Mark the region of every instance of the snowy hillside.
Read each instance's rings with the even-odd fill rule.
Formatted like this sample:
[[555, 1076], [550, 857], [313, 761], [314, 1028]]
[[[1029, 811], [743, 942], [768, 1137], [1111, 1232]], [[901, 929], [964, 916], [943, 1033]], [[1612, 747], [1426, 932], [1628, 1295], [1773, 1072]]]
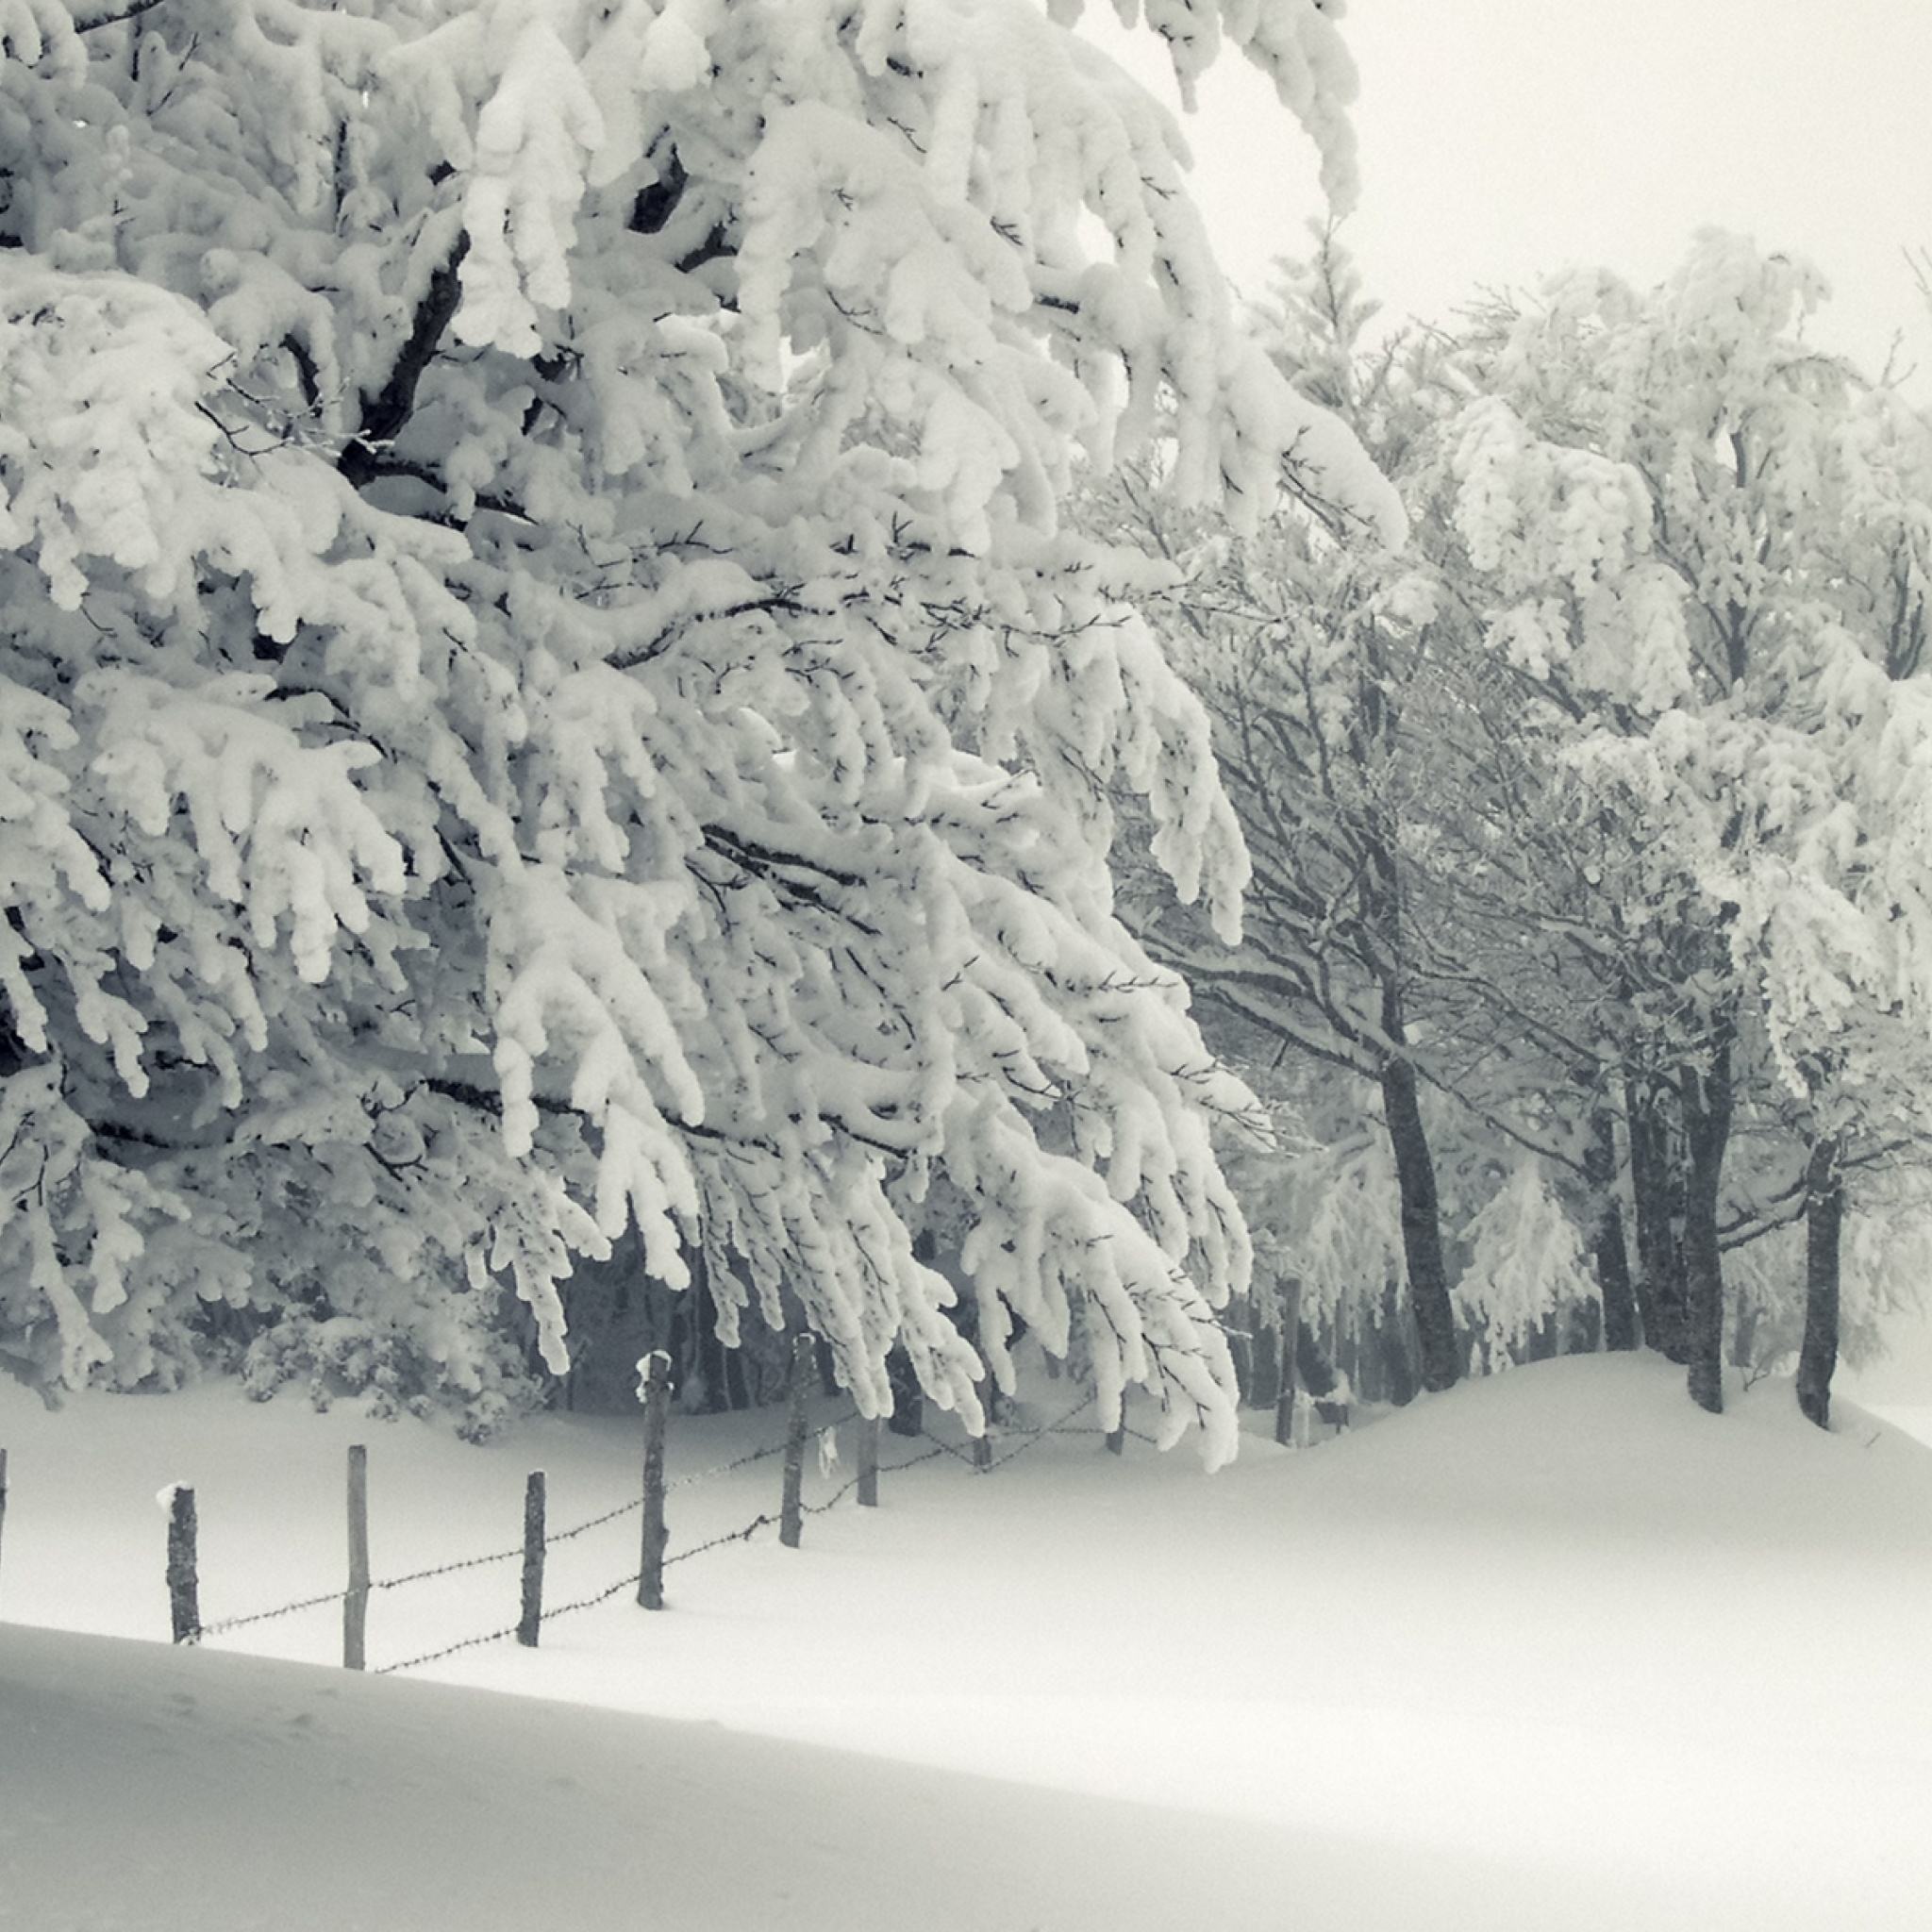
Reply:
[[[254, 1626], [191, 1652], [54, 1632], [164, 1635], [159, 1485], [193, 1480], [203, 1518], [203, 1615], [211, 1620], [340, 1584], [341, 1444], [368, 1441], [377, 1576], [513, 1543], [525, 1469], [548, 1470], [554, 1525], [592, 1515], [635, 1486], [633, 1425], [549, 1417], [480, 1452], [421, 1426], [242, 1403], [219, 1388], [161, 1399], [79, 1399], [58, 1415], [0, 1391], [11, 1488], [0, 1570], [0, 1924], [36, 1927], [489, 1928], [515, 1926], [1152, 1928], [1190, 1924], [1389, 1931], [1924, 1926], [1932, 1866], [1932, 1451], [1847, 1407], [1831, 1438], [1800, 1423], [1782, 1384], [1738, 1391], [1722, 1420], [1690, 1409], [1676, 1373], [1652, 1360], [1577, 1358], [1465, 1387], [1311, 1452], [1253, 1441], [1221, 1475], [1132, 1442], [1117, 1461], [1087, 1435], [1048, 1436], [988, 1475], [943, 1456], [886, 1477], [877, 1512], [838, 1503], [788, 1552], [765, 1531], [671, 1568], [664, 1616], [614, 1598], [546, 1626], [539, 1652], [496, 1642], [394, 1677], [323, 1669], [338, 1639], [332, 1608]], [[514, 1621], [513, 1563], [376, 1595], [370, 1616], [372, 1666]], [[769, 1507], [777, 1475], [769, 1458], [673, 1492], [672, 1556]], [[777, 1426], [773, 1416], [675, 1421], [674, 1476], [762, 1444]], [[557, 1598], [634, 1569], [634, 1515], [575, 1543]], [[812, 1474], [821, 1499], [849, 1472]]]

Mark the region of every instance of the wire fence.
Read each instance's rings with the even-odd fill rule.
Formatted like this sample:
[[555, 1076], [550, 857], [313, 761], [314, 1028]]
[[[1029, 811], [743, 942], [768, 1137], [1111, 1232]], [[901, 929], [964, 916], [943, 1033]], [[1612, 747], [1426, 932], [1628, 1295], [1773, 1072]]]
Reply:
[[[173, 1495], [169, 1574], [176, 1642], [197, 1642], [338, 1604], [357, 1612], [370, 1596], [490, 1566], [522, 1560], [525, 1567], [525, 1618], [374, 1668], [372, 1675], [410, 1671], [467, 1651], [516, 1639], [534, 1644], [539, 1627], [639, 1589], [646, 1571], [641, 1562], [606, 1584], [563, 1602], [541, 1603], [533, 1611], [528, 1596], [533, 1563], [540, 1583], [547, 1552], [642, 1510], [650, 1497], [643, 1491], [560, 1531], [531, 1534], [515, 1545], [382, 1577], [354, 1576], [347, 1586], [269, 1607], [204, 1622], [199, 1617], [193, 1539], [193, 1491], [183, 1489]], [[815, 1434], [821, 1442], [821, 1468], [827, 1475], [837, 1465], [837, 1432], [855, 1422], [875, 1432], [866, 1459], [874, 1475], [895, 1475], [947, 1456], [982, 1474], [1002, 1468], [1052, 1436], [1106, 1434], [1095, 1425], [1074, 1426], [1094, 1398], [1088, 1392], [1053, 1422], [1032, 1428], [1005, 1424], [992, 1436], [959, 1445], [921, 1427], [924, 1450], [883, 1463], [876, 1458], [876, 1422], [867, 1422], [852, 1407], [801, 1435], [797, 1403], [788, 1436], [718, 1463], [662, 1481], [658, 1494], [692, 1490], [776, 1457], [787, 1456], [787, 1503], [778, 1513], [761, 1509], [748, 1521], [660, 1557], [663, 1569], [752, 1540], [762, 1530], [782, 1527], [788, 1509], [805, 1517], [821, 1517], [836, 1507], [867, 1480], [864, 1466], [819, 1501], [806, 1503], [798, 1491], [798, 1469], [806, 1441]], [[351, 1478], [352, 1549], [356, 1543], [359, 1486]], [[1119, 1431], [1141, 1441], [1154, 1441], [1139, 1431]], [[359, 1669], [359, 1624], [353, 1652]], [[366, 1547], [366, 1521], [359, 1531]]]

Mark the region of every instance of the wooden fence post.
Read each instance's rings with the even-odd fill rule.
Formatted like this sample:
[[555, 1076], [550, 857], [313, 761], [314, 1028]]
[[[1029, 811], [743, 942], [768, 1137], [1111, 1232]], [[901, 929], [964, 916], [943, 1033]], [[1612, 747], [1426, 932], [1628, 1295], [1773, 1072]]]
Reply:
[[4, 1528], [8, 1493], [8, 1452], [4, 1447], [0, 1447], [0, 1534], [4, 1534]]
[[877, 1486], [880, 1423], [877, 1417], [861, 1417], [858, 1422], [858, 1447], [857, 1503], [863, 1507], [876, 1507], [878, 1498]]
[[194, 1492], [192, 1487], [174, 1485], [168, 1497], [169, 1522], [166, 1578], [170, 1600], [172, 1641], [177, 1644], [197, 1642], [200, 1634], [197, 1562], [197, 1523]]
[[542, 1611], [542, 1586], [545, 1552], [546, 1474], [540, 1470], [527, 1474], [525, 1506], [521, 1614], [517, 1633], [517, 1641], [527, 1648], [538, 1646]]
[[663, 1351], [653, 1351], [640, 1365], [644, 1374], [640, 1393], [644, 1406], [644, 1446], [641, 1553], [638, 1605], [658, 1611], [664, 1607], [661, 1573], [668, 1536], [664, 1514], [664, 1441], [670, 1397], [670, 1357]]
[[784, 1468], [779, 1541], [788, 1548], [798, 1548], [802, 1533], [802, 1488], [805, 1443], [808, 1428], [808, 1401], [816, 1372], [815, 1349], [810, 1335], [800, 1335], [794, 1341], [791, 1369], [790, 1402]]
[[1107, 1450], [1117, 1457], [1123, 1455], [1124, 1450], [1125, 1431], [1124, 1418], [1123, 1413], [1123, 1418], [1111, 1430], [1108, 1431], [1105, 1439]]
[[367, 1495], [367, 1446], [351, 1444], [347, 1453], [347, 1537], [348, 1582], [343, 1600], [343, 1668], [361, 1672], [364, 1668], [367, 1607], [370, 1591]]

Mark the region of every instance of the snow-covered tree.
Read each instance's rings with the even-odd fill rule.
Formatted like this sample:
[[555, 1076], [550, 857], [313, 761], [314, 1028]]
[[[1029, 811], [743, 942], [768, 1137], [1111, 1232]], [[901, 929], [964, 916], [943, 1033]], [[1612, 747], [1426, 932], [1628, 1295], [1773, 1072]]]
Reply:
[[[1247, 535], [1193, 511], [1160, 464], [1127, 470], [1104, 501], [1106, 509], [1174, 568], [1175, 580], [1147, 607], [1212, 721], [1224, 782], [1247, 842], [1252, 869], [1241, 944], [1230, 948], [1197, 910], [1156, 900], [1141, 920], [1152, 950], [1188, 977], [1198, 996], [1281, 1052], [1316, 1061], [1343, 1089], [1370, 1083], [1398, 1182], [1401, 1261], [1426, 1388], [1446, 1389], [1460, 1373], [1432, 1149], [1424, 1122], [1411, 1001], [1423, 964], [1409, 887], [1407, 826], [1418, 766], [1407, 707], [1414, 680], [1428, 672], [1419, 640], [1427, 620], [1431, 587], [1403, 560], [1317, 516], [1285, 513]], [[1285, 270], [1279, 301], [1255, 322], [1256, 337], [1291, 377], [1358, 427], [1400, 486], [1400, 451], [1428, 416], [1427, 380], [1394, 354], [1364, 358], [1359, 335], [1374, 310], [1333, 231], [1324, 231], [1311, 265]], [[1361, 1284], [1380, 1304], [1381, 1275]]]
[[[1173, 121], [1076, 35], [1077, 0], [162, 0], [126, 9], [5, 0], [0, 14], [0, 1348], [37, 1383], [167, 1376], [211, 1334], [458, 1399], [483, 1423], [518, 1391], [508, 1283], [555, 1369], [568, 1348], [559, 1281], [633, 1225], [654, 1274], [675, 1284], [700, 1241], [724, 1329], [793, 1296], [867, 1411], [888, 1407], [887, 1350], [903, 1343], [930, 1394], [974, 1418], [981, 1366], [1007, 1380], [1013, 1316], [1059, 1352], [1080, 1326], [1108, 1417], [1134, 1381], [1230, 1454], [1232, 1382], [1212, 1307], [1244, 1277], [1248, 1251], [1208, 1128], [1246, 1098], [1204, 1053], [1183, 994], [1115, 919], [1107, 868], [1117, 790], [1141, 797], [1174, 888], [1233, 932], [1245, 866], [1197, 708], [1129, 608], [1108, 550], [1066, 529], [1058, 509], [1076, 465], [1105, 467], [1162, 421], [1180, 488], [1251, 525], [1289, 488], [1392, 532], [1400, 516], [1351, 436], [1242, 344], [1193, 210]], [[1324, 0], [1166, 0], [1147, 12], [1188, 77], [1226, 40], [1271, 74], [1346, 192], [1349, 69]], [[954, 1290], [912, 1254], [919, 1196], [938, 1173], [970, 1204], [978, 1361], [945, 1312]]]
[[1457, 1299], [1469, 1317], [1481, 1358], [1487, 1365], [1505, 1366], [1524, 1347], [1552, 1312], [1595, 1299], [1596, 1285], [1589, 1274], [1584, 1243], [1576, 1223], [1554, 1192], [1540, 1161], [1533, 1156], [1519, 1160], [1496, 1191], [1459, 1230], [1470, 1256], [1457, 1281]]
[[[1809, 271], [1712, 234], [1665, 287], [1642, 295], [1602, 275], [1563, 277], [1535, 299], [1477, 313], [1455, 332], [1359, 353], [1366, 307], [1331, 233], [1310, 264], [1289, 273], [1263, 333], [1308, 392], [1355, 421], [1407, 500], [1415, 540], [1400, 559], [1374, 558], [1301, 517], [1241, 540], [1141, 491], [1141, 525], [1187, 574], [1164, 625], [1210, 713], [1255, 868], [1243, 945], [1217, 947], [1198, 916], [1163, 906], [1149, 926], [1154, 949], [1283, 1052], [1376, 1079], [1392, 1064], [1448, 1101], [1425, 1133], [1419, 1107], [1381, 1104], [1401, 1188], [1409, 1284], [1435, 1277], [1478, 1356], [1518, 1349], [1556, 1304], [1583, 1292], [1577, 1255], [1591, 1251], [1609, 1345], [1647, 1341], [1691, 1365], [1700, 1400], [1719, 1400], [1724, 1298], [1721, 1254], [1796, 1214], [1810, 1224], [1809, 1291], [1786, 1283], [1786, 1311], [1812, 1304], [1801, 1399], [1823, 1417], [1844, 1179], [1903, 1158], [1928, 1042], [1922, 926], [1927, 466], [1924, 422], [1802, 340]], [[1752, 1158], [1728, 1161], [1734, 1122], [1751, 1117]], [[1316, 1235], [1327, 1217], [1287, 1188], [1300, 1228]], [[1635, 1206], [1636, 1268], [1625, 1248], [1623, 1170]], [[1335, 1147], [1358, 1145], [1358, 1121], [1337, 1124]]]
[[1503, 659], [1548, 699], [1540, 716], [1623, 850], [1595, 929], [1613, 938], [1643, 1272], [1655, 1273], [1674, 1212], [1681, 1221], [1691, 1392], [1708, 1407], [1722, 1404], [1721, 1197], [1747, 1034], [1812, 1117], [1814, 1228], [1838, 1225], [1840, 1157], [1856, 1117], [1887, 1109], [1877, 1068], [1923, 1065], [1931, 952], [1924, 858], [1931, 717], [1919, 670], [1928, 583], [1923, 425], [1802, 340], [1802, 319], [1823, 287], [1804, 265], [1709, 232], [1667, 284], [1642, 296], [1607, 275], [1571, 275], [1497, 319], [1481, 358], [1488, 392], [1464, 412], [1452, 453], [1453, 509], [1488, 636]]

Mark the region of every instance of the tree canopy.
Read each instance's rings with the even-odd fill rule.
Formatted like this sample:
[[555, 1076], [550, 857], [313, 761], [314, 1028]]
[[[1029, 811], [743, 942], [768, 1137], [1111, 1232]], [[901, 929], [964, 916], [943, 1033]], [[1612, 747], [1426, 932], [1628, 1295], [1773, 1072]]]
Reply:
[[[1010, 1377], [1013, 1322], [1090, 1362], [1108, 1414], [1138, 1381], [1218, 1459], [1232, 1451], [1233, 1377], [1211, 1309], [1244, 1280], [1248, 1248], [1208, 1128], [1250, 1103], [1204, 1049], [1181, 989], [1116, 919], [1107, 868], [1121, 790], [1141, 799], [1172, 886], [1232, 934], [1246, 865], [1198, 708], [1129, 604], [1131, 563], [1060, 517], [1072, 475], [1171, 433], [1178, 487], [1252, 528], [1287, 490], [1392, 540], [1402, 512], [1352, 438], [1241, 337], [1191, 204], [1173, 121], [1075, 33], [1078, 6], [1021, 1], [583, 0], [167, 0], [121, 11], [8, 0], [0, 18], [0, 1359], [38, 1383], [166, 1378], [214, 1342], [459, 1402], [483, 1427], [525, 1389], [509, 1290], [553, 1369], [569, 1347], [558, 1282], [635, 1226], [653, 1274], [675, 1284], [700, 1243], [727, 1337], [749, 1305], [820, 1332], [863, 1409], [888, 1407], [887, 1351], [905, 1345], [927, 1391], [976, 1421], [981, 1375]], [[1348, 191], [1347, 61], [1321, 0], [1168, 0], [1147, 15], [1191, 76], [1227, 41], [1272, 75]], [[912, 1250], [930, 1186], [966, 1202], [978, 1356], [947, 1315], [954, 1288]]]
[[[1892, 1227], [1907, 1252], [1924, 1217], [1922, 1103], [1928, 1026], [1924, 851], [1932, 432], [1897, 392], [1810, 347], [1803, 325], [1824, 287], [1804, 264], [1710, 231], [1656, 290], [1577, 272], [1433, 329], [1364, 341], [1374, 310], [1332, 229], [1257, 319], [1260, 337], [1304, 389], [1353, 423], [1404, 495], [1414, 535], [1403, 553], [1362, 551], [1307, 517], [1234, 536], [1170, 494], [1158, 464], [1128, 470], [1096, 521], [1135, 528], [1174, 573], [1147, 608], [1205, 705], [1254, 868], [1241, 944], [1217, 943], [1197, 911], [1158, 894], [1134, 907], [1151, 948], [1232, 1020], [1216, 1043], [1299, 1108], [1307, 1144], [1241, 1164], [1286, 1299], [1344, 1330], [1366, 1308], [1385, 1329], [1410, 1328], [1419, 1379], [1438, 1385], [1462, 1362], [1507, 1359], [1566, 1306], [1614, 1347], [1645, 1340], [1688, 1364], [1697, 1399], [1717, 1407], [1725, 1355], [1750, 1368], [1803, 1351], [1805, 1401], [1820, 1420], [1837, 1342], [1839, 1249], [1858, 1257], [1858, 1328], [1889, 1294], [1870, 1226], [1841, 1244], [1844, 1211]], [[1387, 1289], [1406, 1277], [1407, 1309], [1391, 1323]], [[1807, 1254], [1780, 1236], [1803, 1220]]]

